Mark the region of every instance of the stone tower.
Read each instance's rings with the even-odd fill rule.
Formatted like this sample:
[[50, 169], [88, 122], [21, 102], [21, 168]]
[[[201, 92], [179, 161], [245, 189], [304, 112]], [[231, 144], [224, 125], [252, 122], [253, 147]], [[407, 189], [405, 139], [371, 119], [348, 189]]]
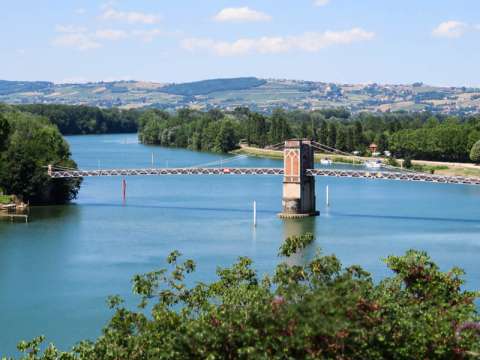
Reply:
[[315, 177], [306, 175], [306, 169], [314, 169], [314, 152], [310, 140], [293, 139], [285, 142], [284, 157], [284, 169], [283, 192], [282, 204], [283, 210], [279, 215], [282, 218], [297, 218], [313, 216], [318, 216], [320, 212], [316, 211], [315, 186]]

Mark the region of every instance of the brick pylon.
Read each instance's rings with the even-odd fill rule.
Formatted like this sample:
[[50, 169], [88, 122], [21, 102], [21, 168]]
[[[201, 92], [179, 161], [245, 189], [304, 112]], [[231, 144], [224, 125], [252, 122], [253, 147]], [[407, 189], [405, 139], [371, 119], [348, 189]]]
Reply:
[[316, 210], [315, 187], [315, 177], [306, 175], [306, 169], [314, 169], [314, 152], [310, 140], [296, 139], [285, 141], [284, 156], [284, 171], [283, 192], [282, 205], [283, 209], [279, 216], [282, 218], [297, 218], [320, 215]]

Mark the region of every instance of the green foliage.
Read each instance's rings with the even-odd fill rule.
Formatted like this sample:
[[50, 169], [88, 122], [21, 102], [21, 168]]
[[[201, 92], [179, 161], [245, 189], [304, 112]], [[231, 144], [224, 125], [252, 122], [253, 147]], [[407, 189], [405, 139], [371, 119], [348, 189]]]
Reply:
[[[236, 140], [245, 139], [247, 144], [262, 147], [278, 144], [290, 138], [309, 138], [346, 152], [358, 151], [362, 154], [366, 153], [369, 145], [373, 142], [377, 143], [379, 152], [390, 151], [396, 158], [408, 156], [414, 159], [423, 160], [452, 161], [469, 161], [470, 148], [480, 139], [480, 117], [460, 118], [445, 117], [423, 113], [412, 114], [404, 113], [375, 114], [365, 113], [353, 115], [343, 110], [320, 110], [312, 112], [274, 110], [270, 116], [253, 112], [245, 108], [238, 108], [231, 112], [226, 111], [212, 110], [206, 113], [187, 109], [180, 110], [176, 115], [154, 110], [150, 110], [142, 114], [140, 121], [140, 138], [143, 142], [167, 146], [188, 147], [195, 150], [224, 151], [219, 148], [217, 136], [220, 131], [222, 122], [228, 120], [232, 123]], [[234, 148], [230, 144], [227, 148]]]
[[200, 81], [189, 83], [187, 83], [168, 85], [160, 89], [164, 92], [171, 94], [188, 96], [203, 95], [209, 94], [215, 92], [224, 91], [245, 90], [260, 86], [266, 83], [266, 81], [252, 77], [246, 77], [242, 78], [222, 79], [216, 79]]
[[3, 151], [0, 148], [0, 186], [7, 194], [15, 194], [25, 201], [35, 204], [46, 203], [64, 203], [76, 197], [82, 180], [76, 179], [51, 179], [48, 175], [45, 167], [49, 164], [53, 164], [72, 168], [77, 166], [70, 157], [69, 147], [55, 126], [50, 124], [46, 119], [27, 113], [14, 111], [3, 113], [3, 118], [7, 120], [9, 126], [3, 127], [0, 123], [0, 128], [8, 128], [8, 134], [4, 139]]
[[387, 161], [387, 165], [395, 167], [400, 167], [400, 163], [394, 158], [393, 157], [389, 157]]
[[19, 110], [46, 117], [54, 124], [57, 125], [61, 133], [65, 135], [86, 134], [121, 133], [133, 133], [137, 131], [139, 117], [141, 113], [136, 110], [103, 109], [96, 107], [84, 106], [58, 105], [33, 104], [31, 105], [24, 105], [16, 106]]
[[411, 158], [408, 156], [407, 155], [404, 159], [403, 163], [403, 167], [407, 169], [411, 169], [413, 165], [412, 164]]
[[480, 163], [480, 141], [479, 139], [472, 147], [470, 153], [470, 160], [475, 163]]
[[237, 147], [240, 139], [238, 128], [239, 124], [234, 119], [226, 118], [222, 112], [214, 111], [207, 112], [207, 113], [184, 109], [173, 115], [157, 110], [150, 110], [143, 113], [139, 120], [140, 131], [139, 135], [141, 142], [149, 144], [156, 144], [164, 146], [181, 147], [186, 147], [196, 150], [224, 152], [231, 151]]
[[[272, 277], [259, 278], [249, 258], [240, 258], [231, 268], [218, 268], [217, 273], [218, 279], [210, 284], [200, 283], [189, 287], [186, 283], [187, 276], [196, 270], [192, 260], [181, 262], [181, 254], [174, 252], [167, 259], [170, 268], [135, 276], [133, 280], [133, 290], [140, 298], [139, 311], [128, 310], [117, 295], [108, 300], [115, 313], [99, 338], [93, 342], [81, 342], [68, 353], [61, 353], [52, 344], [42, 355], [39, 350], [43, 337], [19, 344], [19, 349], [26, 354], [24, 359], [218, 359], [447, 359], [477, 357], [480, 351], [480, 318], [474, 303], [479, 294], [463, 290], [463, 272], [456, 268], [443, 273], [426, 253], [410, 250], [403, 256], [391, 256], [385, 261], [393, 274], [375, 285], [370, 275], [358, 266], [343, 268], [337, 257], [317, 255], [305, 265], [291, 265], [284, 263], [278, 265]], [[294, 249], [293, 243], [303, 247], [308, 236], [286, 241], [290, 244], [280, 254], [291, 253]], [[147, 308], [152, 314], [146, 316]]]
[[309, 233], [299, 236], [292, 236], [287, 238], [281, 246], [279, 251], [279, 255], [288, 257], [294, 254], [303, 249], [307, 246], [313, 242], [314, 238], [313, 234]]
[[[6, 205], [11, 204], [14, 200], [12, 196], [10, 195], [0, 195], [0, 204]], [[1, 189], [0, 191], [1, 193]]]

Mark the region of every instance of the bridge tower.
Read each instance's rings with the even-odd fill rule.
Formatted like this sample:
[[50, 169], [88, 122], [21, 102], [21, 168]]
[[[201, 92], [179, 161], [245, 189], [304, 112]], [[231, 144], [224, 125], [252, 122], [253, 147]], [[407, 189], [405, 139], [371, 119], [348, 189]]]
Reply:
[[306, 175], [306, 169], [314, 169], [314, 153], [311, 141], [302, 139], [294, 139], [285, 141], [284, 156], [284, 169], [283, 192], [282, 204], [283, 210], [279, 215], [283, 219], [294, 218], [299, 218], [320, 215], [316, 210], [315, 187], [315, 177]]

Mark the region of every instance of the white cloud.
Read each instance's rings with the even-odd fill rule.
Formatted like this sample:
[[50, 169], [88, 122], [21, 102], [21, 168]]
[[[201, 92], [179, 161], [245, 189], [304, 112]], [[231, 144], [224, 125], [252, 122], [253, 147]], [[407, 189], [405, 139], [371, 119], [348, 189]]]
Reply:
[[105, 41], [117, 41], [127, 39], [139, 39], [145, 42], [152, 42], [155, 38], [164, 34], [164, 32], [159, 29], [150, 29], [146, 30], [142, 29], [131, 30], [129, 31], [118, 29], [99, 29], [93, 32], [89, 32], [87, 28], [70, 25], [56, 25], [56, 32], [60, 34], [52, 40], [52, 45], [59, 47], [65, 47], [83, 51], [102, 47]]
[[458, 38], [462, 36], [466, 31], [468, 27], [466, 23], [458, 21], [452, 20], [440, 23], [432, 32], [433, 35], [437, 37], [452, 38]]
[[60, 34], [52, 40], [52, 45], [59, 47], [63, 47], [70, 48], [82, 51], [98, 48], [102, 46], [96, 39], [94, 33], [93, 35], [88, 33], [86, 28], [73, 25], [56, 25], [55, 31]]
[[228, 56], [243, 55], [252, 53], [269, 54], [282, 53], [295, 50], [296, 51], [316, 52], [333, 45], [342, 44], [349, 44], [361, 41], [367, 41], [373, 39], [376, 34], [364, 30], [360, 28], [354, 28], [346, 31], [327, 31], [322, 33], [316, 32], [309, 32], [297, 36], [249, 38], [241, 39], [232, 42], [222, 41], [217, 41], [212, 39], [192, 38], [183, 40], [182, 45], [183, 48], [190, 51], [203, 50], [207, 50], [221, 56]]
[[103, 46], [90, 35], [82, 32], [78, 33], [66, 33], [59, 36], [53, 39], [52, 43], [54, 46], [61, 47], [71, 48], [82, 51], [98, 48]]
[[87, 13], [85, 12], [87, 12], [85, 8], [77, 8], [76, 10], [75, 8], [75, 13], [78, 15], [83, 15]]
[[160, 18], [158, 15], [134, 11], [129, 12], [123, 11], [119, 11], [108, 5], [104, 9], [101, 17], [105, 20], [113, 20], [127, 23], [132, 24], [138, 23], [145, 24], [155, 24], [159, 22]]
[[133, 30], [132, 35], [140, 39], [145, 42], [150, 42], [154, 40], [154, 39], [159, 36], [164, 34], [163, 33], [160, 29], [152, 29], [148, 30]]
[[128, 37], [128, 36], [127, 32], [123, 30], [105, 29], [100, 29], [95, 32], [95, 38], [100, 39], [114, 41], [124, 39]]
[[262, 12], [251, 9], [248, 7], [240, 7], [236, 8], [226, 8], [221, 10], [213, 19], [219, 22], [258, 22], [267, 21], [271, 20], [271, 16]]
[[315, 0], [314, 3], [314, 5], [319, 7], [324, 6], [330, 3], [330, 0]]
[[88, 79], [82, 76], [72, 76], [74, 77], [70, 77], [59, 80], [61, 81], [55, 82], [58, 84], [77, 84], [88, 83], [89, 81]]
[[63, 33], [85, 33], [87, 30], [87, 28], [73, 25], [56, 25], [55, 30], [56, 32]]
[[480, 30], [480, 24], [478, 24], [473, 27], [477, 30]]

